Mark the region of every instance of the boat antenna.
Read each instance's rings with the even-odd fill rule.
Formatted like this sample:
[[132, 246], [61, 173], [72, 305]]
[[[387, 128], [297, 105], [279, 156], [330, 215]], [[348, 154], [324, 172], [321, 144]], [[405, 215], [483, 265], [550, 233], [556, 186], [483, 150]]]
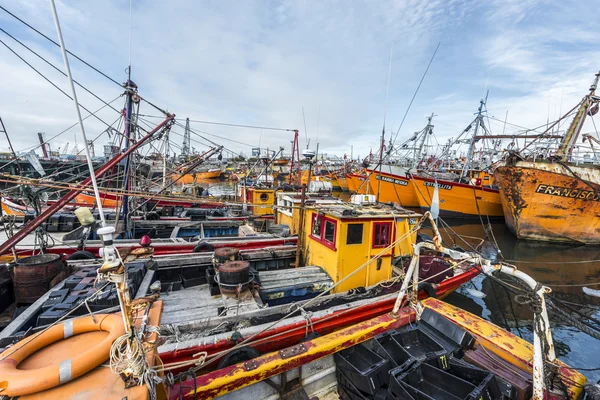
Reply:
[[79, 105], [75, 88], [69, 64], [66, 50], [54, 0], [50, 0], [55, 24], [60, 45], [62, 55], [68, 79], [72, 94], [72, 96], [80, 128], [80, 132], [84, 142], [85, 153], [89, 171], [90, 171], [91, 182], [93, 187], [97, 205], [102, 227], [105, 227], [105, 219], [102, 207], [102, 203], [100, 197], [91, 156]]
[[303, 122], [304, 122], [305, 135], [307, 142], [306, 150], [307, 149], [309, 148], [310, 139], [308, 137], [306, 124], [304, 108], [302, 105]]
[[[435, 50], [419, 83], [404, 115], [400, 125], [393, 139], [392, 144], [396, 141], [398, 135], [403, 125], [407, 115], [419, 90], [437, 53], [439, 48], [441, 44], [441, 40], [437, 46]], [[392, 147], [391, 145], [389, 151], [391, 151]]]
[[130, 11], [129, 16], [129, 57], [128, 78], [130, 81], [131, 77], [131, 70], [132, 60], [131, 56], [132, 40], [132, 0], [130, 0], [130, 4], [129, 11]]

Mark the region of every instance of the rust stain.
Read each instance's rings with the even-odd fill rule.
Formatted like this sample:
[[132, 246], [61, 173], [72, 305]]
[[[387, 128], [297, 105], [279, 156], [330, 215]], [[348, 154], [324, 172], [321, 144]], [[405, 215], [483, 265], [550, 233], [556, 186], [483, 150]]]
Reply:
[[505, 165], [497, 168], [494, 172], [495, 179], [500, 188], [500, 196], [504, 209], [507, 226], [519, 238], [547, 241], [556, 241], [581, 244], [600, 244], [600, 221], [593, 216], [600, 214], [600, 192], [597, 188], [600, 177], [600, 168], [591, 166], [583, 166], [569, 165], [569, 170], [559, 163], [510, 161]]

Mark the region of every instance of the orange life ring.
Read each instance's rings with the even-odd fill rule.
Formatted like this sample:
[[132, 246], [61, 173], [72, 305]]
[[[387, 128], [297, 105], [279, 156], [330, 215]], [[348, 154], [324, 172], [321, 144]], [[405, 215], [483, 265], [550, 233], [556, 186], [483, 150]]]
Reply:
[[[54, 326], [37, 336], [24, 339], [0, 354], [0, 394], [10, 396], [21, 396], [35, 393], [52, 388], [70, 381], [94, 369], [109, 358], [111, 345], [114, 341], [125, 333], [124, 323], [121, 314], [101, 314], [95, 316], [97, 323], [89, 316], [73, 319]], [[18, 365], [29, 356], [52, 344], [75, 335], [101, 330], [108, 332], [107, 337], [88, 350], [72, 358], [53, 363], [43, 368], [23, 370], [17, 369]]]

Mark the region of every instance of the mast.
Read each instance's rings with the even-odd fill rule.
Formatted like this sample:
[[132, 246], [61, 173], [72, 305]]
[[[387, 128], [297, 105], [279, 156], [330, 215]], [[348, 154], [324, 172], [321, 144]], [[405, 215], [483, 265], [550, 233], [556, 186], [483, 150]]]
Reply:
[[[5, 135], [9, 145], [12, 155], [12, 156], [15, 161], [15, 169], [17, 173], [17, 175], [20, 175], [20, 168], [17, 155], [16, 154], [11, 142], [10, 138], [2, 120], [1, 116], [0, 118], [0, 126], [2, 130], [2, 131]], [[44, 154], [45, 152], [45, 147], [44, 149]]]
[[571, 154], [574, 145], [582, 129], [586, 116], [592, 105], [599, 100], [595, 96], [595, 91], [597, 87], [600, 76], [600, 72], [595, 74], [595, 78], [590, 88], [590, 93], [585, 96], [580, 103], [579, 108], [564, 137], [561, 142], [556, 155], [561, 161], [566, 162]]
[[419, 146], [414, 148], [413, 159], [413, 164], [411, 167], [418, 165], [418, 161], [417, 155], [421, 157], [426, 139], [428, 135], [432, 134], [433, 128], [434, 127], [431, 123], [434, 116], [436, 116], [432, 112], [431, 116], [427, 117], [428, 123], [423, 131], [423, 134], [420, 141]]
[[166, 177], [167, 165], [167, 161], [169, 154], [170, 149], [169, 146], [169, 132], [167, 131], [164, 138], [163, 160], [163, 173], [162, 182], [163, 186], [166, 186]]
[[485, 103], [486, 105], [487, 100], [487, 92], [486, 94], [486, 98], [481, 100], [480, 101], [480, 105], [477, 113], [477, 117], [475, 119], [475, 129], [472, 137], [470, 143], [468, 151], [466, 160], [461, 174], [461, 178], [468, 176], [469, 167], [470, 167], [471, 160], [474, 154], [475, 145], [478, 129], [483, 120], [482, 113], [483, 107]]
[[[136, 93], [137, 89], [137, 85], [130, 79], [131, 73], [131, 65], [129, 68], [129, 77], [125, 85], [127, 99], [126, 100], [124, 136], [125, 136], [125, 151], [129, 149], [132, 138], [133, 140], [131, 127], [133, 106], [133, 97]], [[128, 207], [129, 197], [127, 194], [130, 189], [131, 182], [129, 178], [131, 161], [131, 156], [128, 155], [125, 160], [124, 181], [123, 186], [125, 193], [122, 200], [123, 224], [123, 228], [127, 238], [128, 226]]]
[[181, 154], [184, 158], [187, 162], [187, 160], [190, 155], [190, 146], [191, 142], [190, 127], [190, 123], [189, 118], [186, 118], [186, 122], [183, 141], [182, 150]]

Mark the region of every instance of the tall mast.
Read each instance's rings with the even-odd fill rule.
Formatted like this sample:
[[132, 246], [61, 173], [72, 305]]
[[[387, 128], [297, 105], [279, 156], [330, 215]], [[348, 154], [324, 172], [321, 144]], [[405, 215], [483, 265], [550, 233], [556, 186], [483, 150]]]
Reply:
[[186, 123], [185, 127], [183, 143], [181, 155], [187, 160], [187, 159], [190, 155], [190, 146], [191, 142], [190, 131], [190, 123], [189, 118], [186, 118]]
[[418, 163], [419, 159], [422, 155], [423, 149], [427, 136], [431, 134], [434, 126], [431, 124], [432, 120], [435, 115], [432, 112], [431, 116], [427, 117], [428, 123], [423, 131], [423, 134], [420, 141], [419, 146], [414, 148], [413, 157], [412, 168], [419, 164]]
[[568, 161], [569, 156], [570, 156], [574, 145], [580, 133], [584, 123], [586, 115], [593, 104], [599, 100], [595, 96], [595, 91], [597, 87], [600, 76], [600, 72], [595, 74], [595, 78], [590, 88], [590, 93], [583, 97], [578, 110], [566, 133], [561, 142], [556, 155], [561, 161]]
[[470, 144], [468, 151], [466, 160], [461, 174], [461, 178], [467, 176], [471, 162], [474, 153], [476, 138], [479, 126], [482, 124], [482, 113], [483, 107], [487, 100], [487, 93], [486, 98], [481, 100], [480, 101], [480, 105], [477, 113], [477, 117], [475, 119], [475, 128]]
[[[132, 124], [133, 100], [133, 96], [136, 95], [137, 85], [130, 79], [131, 73], [131, 65], [129, 68], [129, 77], [125, 85], [126, 91], [126, 100], [124, 136], [125, 136], [125, 151], [129, 148], [132, 138]], [[124, 181], [123, 187], [125, 191], [122, 202], [123, 222], [123, 228], [127, 237], [128, 227], [128, 207], [129, 197], [127, 194], [130, 189], [131, 183], [129, 175], [130, 175], [131, 157], [128, 155], [125, 160]]]

